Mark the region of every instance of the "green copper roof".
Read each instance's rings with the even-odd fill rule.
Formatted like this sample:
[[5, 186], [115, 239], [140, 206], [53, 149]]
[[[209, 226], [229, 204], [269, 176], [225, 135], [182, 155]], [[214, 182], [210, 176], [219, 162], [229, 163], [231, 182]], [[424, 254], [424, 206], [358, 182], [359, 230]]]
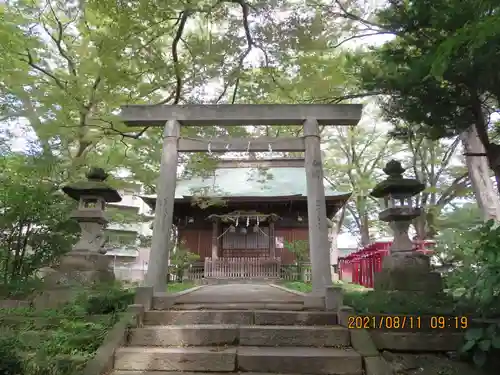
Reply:
[[[216, 170], [213, 176], [207, 178], [195, 177], [188, 180], [181, 180], [177, 182], [175, 198], [181, 198], [184, 196], [191, 196], [203, 193], [202, 195], [227, 197], [248, 196], [259, 196], [264, 197], [300, 195], [307, 196], [305, 168], [297, 167], [277, 167], [273, 168], [262, 169], [250, 168], [221, 168]], [[347, 194], [344, 192], [336, 192], [329, 187], [329, 184], [325, 182], [325, 196], [338, 196]]]

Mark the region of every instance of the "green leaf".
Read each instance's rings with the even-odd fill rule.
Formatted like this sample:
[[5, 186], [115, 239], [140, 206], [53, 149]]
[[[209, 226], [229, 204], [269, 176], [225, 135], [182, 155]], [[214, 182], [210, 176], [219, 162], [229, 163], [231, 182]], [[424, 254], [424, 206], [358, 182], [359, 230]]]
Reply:
[[492, 343], [490, 339], [487, 339], [479, 341], [478, 346], [482, 351], [487, 352], [490, 350], [491, 346]]
[[465, 353], [466, 352], [470, 351], [474, 346], [475, 348], [476, 341], [472, 340], [468, 341], [466, 341], [466, 343], [462, 346], [461, 351]]
[[482, 367], [486, 364], [487, 360], [487, 355], [484, 351], [480, 350], [476, 350], [474, 353], [473, 357], [473, 361], [476, 366], [481, 367]]
[[500, 349], [500, 336], [496, 336], [494, 337], [493, 338], [491, 342], [492, 342], [492, 344], [493, 348], [498, 349]]
[[477, 341], [484, 336], [484, 329], [482, 328], [472, 328], [468, 330], [467, 330], [465, 334], [465, 340], [468, 341]]
[[489, 339], [490, 338], [494, 337], [497, 329], [496, 324], [491, 324], [487, 327], [486, 331], [486, 335]]

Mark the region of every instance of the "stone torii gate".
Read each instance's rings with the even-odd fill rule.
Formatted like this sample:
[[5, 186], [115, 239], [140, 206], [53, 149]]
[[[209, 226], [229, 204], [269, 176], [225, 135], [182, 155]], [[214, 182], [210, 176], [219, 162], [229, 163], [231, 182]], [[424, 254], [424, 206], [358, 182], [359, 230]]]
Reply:
[[[312, 294], [316, 296], [324, 296], [327, 286], [331, 285], [331, 274], [323, 170], [320, 146], [319, 126], [356, 126], [361, 117], [362, 105], [352, 104], [335, 105], [325, 104], [250, 104], [194, 105], [131, 105], [122, 107], [121, 116], [124, 123], [129, 126], [164, 126], [162, 156], [157, 191], [157, 196], [150, 259], [145, 284], [152, 287], [158, 292], [164, 292], [167, 273], [176, 184], [178, 152], [260, 152], [270, 150], [281, 152], [298, 152], [305, 151], [305, 165], [307, 184], [307, 197], [310, 253], [312, 272]], [[180, 133], [180, 126], [190, 126], [295, 125], [304, 124], [304, 137], [274, 138], [267, 137], [238, 139], [214, 139], [207, 150], [207, 139], [181, 138]]]

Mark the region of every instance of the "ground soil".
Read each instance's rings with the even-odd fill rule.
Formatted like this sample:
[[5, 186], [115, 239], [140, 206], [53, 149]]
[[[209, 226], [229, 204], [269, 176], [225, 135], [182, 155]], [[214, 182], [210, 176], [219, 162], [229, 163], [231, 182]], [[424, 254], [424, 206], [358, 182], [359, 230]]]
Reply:
[[498, 369], [494, 372], [475, 368], [472, 364], [456, 359], [453, 355], [419, 354], [407, 354], [395, 353], [384, 351], [383, 355], [394, 370], [394, 375], [491, 375], [498, 374]]

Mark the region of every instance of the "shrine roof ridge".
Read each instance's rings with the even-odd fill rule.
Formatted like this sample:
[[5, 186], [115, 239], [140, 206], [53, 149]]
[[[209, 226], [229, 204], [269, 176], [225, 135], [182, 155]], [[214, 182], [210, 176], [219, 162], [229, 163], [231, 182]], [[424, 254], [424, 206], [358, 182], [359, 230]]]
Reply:
[[[212, 175], [207, 177], [193, 177], [188, 180], [178, 180], [175, 195], [176, 202], [191, 200], [195, 196], [203, 196], [217, 198], [230, 199], [234, 201], [242, 201], [275, 200], [279, 201], [294, 200], [307, 200], [307, 187], [304, 167], [276, 167], [263, 169], [253, 168], [217, 168]], [[336, 200], [347, 200], [350, 196], [351, 192], [341, 192], [333, 190], [325, 179], [325, 196], [327, 201]], [[150, 200], [156, 196], [144, 196], [140, 198]]]

